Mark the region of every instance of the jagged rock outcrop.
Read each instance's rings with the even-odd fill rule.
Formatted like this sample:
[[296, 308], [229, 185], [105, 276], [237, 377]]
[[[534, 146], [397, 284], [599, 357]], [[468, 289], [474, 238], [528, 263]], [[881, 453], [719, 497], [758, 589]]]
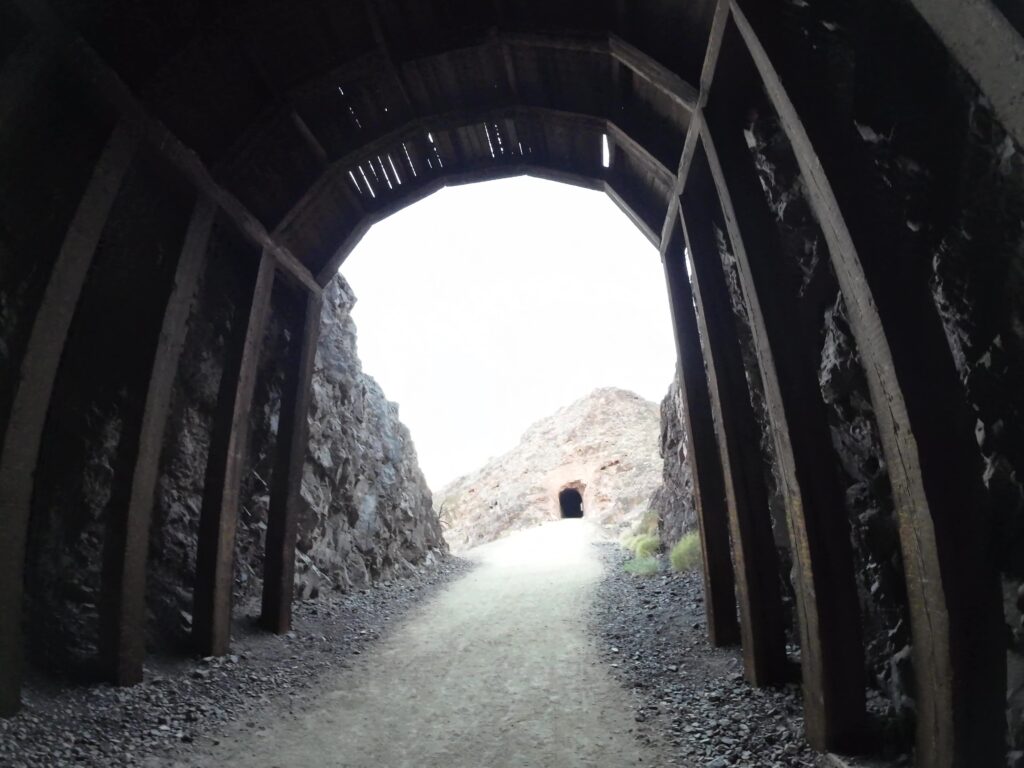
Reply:
[[687, 437], [678, 378], [671, 384], [668, 392], [661, 402], [660, 413], [660, 451], [663, 461], [662, 483], [651, 496], [650, 509], [657, 514], [659, 534], [664, 547], [670, 548], [686, 533], [695, 528], [697, 524], [691, 471], [686, 452]]
[[648, 500], [661, 481], [662, 462], [658, 451], [659, 421], [658, 406], [631, 392], [613, 388], [602, 388], [534, 424], [525, 432], [519, 444], [509, 452], [488, 461], [482, 468], [451, 483], [435, 495], [435, 504], [447, 528], [446, 536], [453, 549], [463, 549], [493, 540], [505, 534], [560, 517], [559, 492], [566, 488], [576, 489], [582, 496], [584, 517], [618, 532], [632, 526], [648, 509]]
[[348, 313], [355, 300], [347, 284], [339, 277], [325, 295], [321, 336], [313, 382], [313, 404], [310, 416], [310, 441], [301, 492], [310, 512], [300, 521], [296, 582], [302, 596], [313, 595], [323, 587], [345, 590], [406, 573], [425, 560], [430, 561], [447, 551], [438, 517], [433, 511], [431, 493], [419, 467], [409, 430], [399, 421], [398, 406], [388, 401], [376, 381], [362, 372], [356, 351], [356, 329]]
[[[311, 598], [328, 589], [345, 591], [406, 573], [422, 563], [431, 562], [448, 550], [407, 428], [398, 420], [398, 407], [387, 400], [377, 382], [363, 372], [357, 353], [355, 324], [349, 315], [356, 299], [347, 283], [340, 276], [325, 289], [320, 334], [313, 377], [308, 451], [300, 490], [304, 505], [298, 521], [295, 584], [298, 598]], [[293, 339], [279, 323], [272, 322], [266, 337], [251, 420], [253, 459], [243, 485], [243, 500], [236, 546], [236, 600], [259, 594], [271, 475], [283, 373], [274, 362], [287, 359], [286, 348]], [[178, 574], [164, 584], [164, 594], [181, 594], [174, 586], [188, 576], [192, 559], [179, 563]], [[194, 553], [196, 521], [190, 519], [184, 552]], [[180, 523], [165, 534], [180, 540]], [[187, 620], [188, 605], [179, 604], [177, 612]], [[193, 497], [189, 510], [201, 506], [201, 496]], [[201, 478], [189, 492], [201, 492]]]
[[[377, 383], [363, 372], [356, 352], [356, 330], [349, 313], [356, 298], [340, 276], [326, 288], [313, 383], [309, 444], [301, 491], [304, 506], [299, 518], [295, 583], [297, 598], [310, 598], [327, 589], [348, 590], [407, 573], [442, 556], [448, 550], [408, 430], [399, 422], [397, 405], [387, 401]], [[74, 431], [65, 442], [50, 441], [43, 476], [47, 482], [36, 501], [28, 560], [31, 574], [27, 609], [33, 654], [50, 666], [88, 675], [96, 659], [102, 562], [113, 502], [123, 490], [123, 422], [133, 416], [131, 399], [111, 383], [119, 372], [94, 365], [96, 383], [68, 382], [58, 416]], [[213, 241], [206, 273], [190, 319], [189, 334], [176, 379], [150, 533], [147, 579], [148, 643], [151, 649], [185, 649], [191, 624], [193, 579], [210, 435], [222, 379], [224, 345], [238, 324], [244, 284], [237, 276], [237, 252], [219, 234]], [[275, 308], [266, 333], [250, 419], [251, 453], [242, 488], [235, 547], [235, 600], [240, 607], [260, 593], [265, 532], [285, 355], [288, 345], [298, 341], [281, 320], [288, 307], [284, 297], [275, 295]]]

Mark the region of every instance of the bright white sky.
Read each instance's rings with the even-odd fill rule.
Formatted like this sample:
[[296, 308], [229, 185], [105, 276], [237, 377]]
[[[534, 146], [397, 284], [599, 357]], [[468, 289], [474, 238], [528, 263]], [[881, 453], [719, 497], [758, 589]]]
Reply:
[[341, 270], [358, 298], [353, 316], [358, 328], [358, 347], [365, 371], [377, 379], [389, 399], [400, 403], [400, 416], [413, 435], [421, 466], [433, 490], [482, 465], [489, 458], [513, 447], [529, 425], [601, 386], [618, 386], [659, 402], [671, 381], [676, 361], [659, 253], [604, 193], [523, 177], [444, 189], [375, 225], [345, 262]]

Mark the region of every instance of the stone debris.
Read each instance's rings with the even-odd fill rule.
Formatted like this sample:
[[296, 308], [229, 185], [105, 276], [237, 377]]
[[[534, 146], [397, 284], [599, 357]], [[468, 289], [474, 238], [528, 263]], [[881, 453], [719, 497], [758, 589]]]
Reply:
[[602, 659], [611, 665], [618, 680], [633, 693], [638, 739], [660, 746], [665, 756], [663, 765], [690, 768], [812, 768], [820, 757], [804, 741], [800, 685], [794, 683], [780, 689], [753, 689], [744, 680], [739, 649], [714, 649], [707, 642], [700, 573], [664, 573], [648, 578], [631, 576], [621, 568], [627, 554], [615, 544], [598, 544], [607, 569], [591, 613], [591, 624]]
[[57, 686], [52, 679], [31, 680], [26, 687], [22, 712], [14, 718], [0, 720], [0, 766], [7, 768], [62, 768], [66, 766], [93, 766], [97, 768], [132, 768], [187, 764], [191, 745], [204, 739], [215, 742], [230, 723], [243, 723], [256, 730], [260, 712], [272, 707], [294, 711], [327, 674], [349, 665], [347, 661], [390, 630], [395, 621], [446, 583], [470, 570], [468, 562], [449, 557], [433, 568], [421, 568], [414, 576], [346, 594], [331, 592], [320, 600], [295, 603], [294, 630], [279, 638], [255, 627], [259, 606], [253, 601], [236, 611], [231, 655], [190, 660], [160, 656], [150, 657], [144, 684], [123, 688], [100, 685]]

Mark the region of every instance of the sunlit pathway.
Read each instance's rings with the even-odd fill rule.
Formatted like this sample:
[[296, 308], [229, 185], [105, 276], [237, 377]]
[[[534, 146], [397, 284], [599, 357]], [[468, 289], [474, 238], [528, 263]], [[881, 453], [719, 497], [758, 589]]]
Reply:
[[277, 713], [265, 723], [239, 729], [193, 764], [208, 766], [380, 768], [471, 768], [653, 765], [657, 762], [631, 735], [633, 718], [626, 695], [597, 659], [587, 634], [585, 613], [603, 569], [591, 545], [597, 531], [587, 522], [565, 519], [483, 546], [468, 554], [481, 565], [421, 607], [396, 632], [324, 685], [320, 699], [309, 703], [300, 714]]

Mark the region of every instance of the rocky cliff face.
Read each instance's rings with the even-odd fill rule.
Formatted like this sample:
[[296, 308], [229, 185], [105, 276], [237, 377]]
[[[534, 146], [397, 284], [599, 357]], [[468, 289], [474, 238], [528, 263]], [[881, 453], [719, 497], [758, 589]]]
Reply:
[[310, 509], [299, 525], [297, 583], [303, 597], [325, 588], [346, 590], [403, 574], [447, 551], [439, 520], [433, 510], [431, 493], [422, 475], [409, 431], [399, 420], [397, 405], [387, 400], [377, 382], [362, 372], [356, 350], [356, 329], [348, 313], [355, 301], [346, 283], [339, 277], [326, 295], [313, 384], [313, 405], [310, 417], [310, 441], [301, 492]]
[[[345, 591], [407, 573], [442, 556], [448, 550], [409, 433], [375, 381], [362, 372], [356, 349], [356, 330], [349, 314], [356, 298], [340, 276], [325, 290], [321, 333], [314, 372], [309, 444], [300, 495], [305, 503], [299, 518], [295, 586], [298, 598], [310, 598], [329, 588]], [[29, 636], [34, 655], [47, 666], [88, 675], [96, 655], [103, 547], [109, 535], [111, 503], [124, 490], [123, 423], [136, 417], [119, 368], [98, 364], [81, 367], [95, 372], [96, 384], [65, 376], [58, 422], [74, 429], [67, 440], [49, 441], [42, 476], [46, 481], [36, 499], [28, 555], [30, 581], [28, 592]], [[151, 649], [185, 649], [190, 629], [198, 529], [213, 418], [223, 377], [222, 360], [226, 341], [238, 327], [247, 277], [231, 232], [218, 227], [211, 242], [208, 266], [190, 319], [189, 335], [176, 378], [150, 535], [147, 581], [148, 638]], [[235, 550], [235, 600], [240, 605], [260, 592], [266, 522], [283, 376], [280, 364], [296, 336], [287, 330], [288, 295], [277, 292], [264, 344], [250, 419], [251, 449], [242, 489]], [[98, 356], [100, 350], [117, 348], [90, 338], [74, 346], [75, 354]], [[145, 294], [139, 304], [160, 306], [157, 295]]]
[[659, 407], [633, 393], [613, 388], [600, 389], [531, 426], [514, 449], [487, 462], [480, 470], [458, 479], [437, 493], [434, 501], [447, 528], [446, 537], [454, 549], [463, 549], [493, 540], [507, 533], [561, 517], [558, 495], [563, 489], [576, 489], [582, 497], [584, 517], [616, 531], [625, 530], [648, 510], [648, 499], [661, 481], [662, 462], [659, 453]]
[[[378, 384], [362, 371], [356, 348], [356, 328], [349, 314], [356, 297], [340, 276], [326, 288], [313, 378], [307, 456], [300, 491], [304, 505], [298, 521], [295, 586], [298, 599], [313, 598], [326, 589], [345, 591], [404, 574], [448, 551], [408, 430], [398, 419], [398, 407], [387, 400]], [[243, 501], [236, 543], [236, 601], [259, 595], [282, 374], [276, 366], [294, 338], [273, 319], [266, 337], [250, 424], [253, 445], [251, 465], [243, 484]], [[206, 451], [189, 450], [171, 460], [177, 470], [164, 481], [164, 498], [175, 514], [169, 515], [161, 536], [177, 543], [172, 549], [162, 549], [153, 568], [157, 577], [149, 602], [164, 609], [164, 620], [154, 622], [164, 630], [171, 623], [182, 636], [188, 628], [191, 594], [179, 586], [191, 579]], [[208, 434], [201, 418], [185, 418], [176, 446], [188, 447], [200, 444]], [[203, 401], [202, 407], [189, 402], [185, 413], [212, 410], [216, 385], [184, 398]]]
[[670, 548], [687, 532], [695, 528], [697, 524], [691, 471], [686, 452], [687, 436], [680, 397], [678, 377], [672, 383], [661, 404], [660, 413], [660, 451], [663, 461], [662, 483], [651, 496], [650, 509], [657, 514], [659, 534], [664, 547]]

